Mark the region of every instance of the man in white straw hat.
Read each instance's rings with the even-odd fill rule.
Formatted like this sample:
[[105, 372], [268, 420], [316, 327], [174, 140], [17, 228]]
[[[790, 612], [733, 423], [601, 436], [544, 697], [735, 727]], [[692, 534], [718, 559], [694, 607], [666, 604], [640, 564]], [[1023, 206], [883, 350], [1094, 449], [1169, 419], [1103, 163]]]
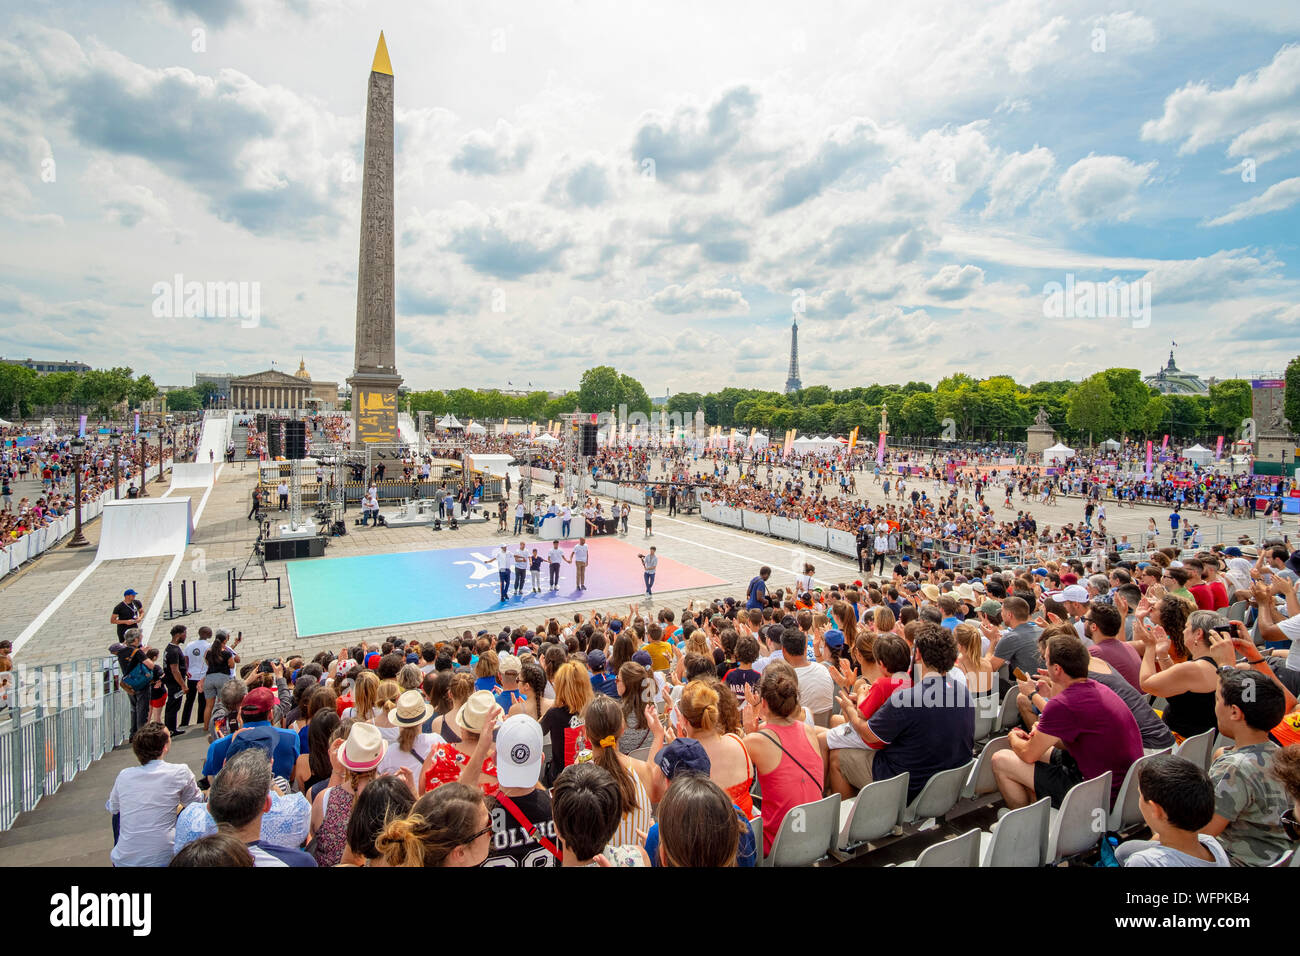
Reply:
[[408, 771], [410, 775], [408, 782], [415, 792], [415, 779], [430, 751], [439, 744], [443, 743], [443, 738], [436, 734], [420, 732], [422, 725], [433, 716], [434, 710], [419, 690], [411, 689], [402, 693], [386, 714], [386, 720], [390, 726], [377, 728], [389, 746], [377, 769], [380, 775]]

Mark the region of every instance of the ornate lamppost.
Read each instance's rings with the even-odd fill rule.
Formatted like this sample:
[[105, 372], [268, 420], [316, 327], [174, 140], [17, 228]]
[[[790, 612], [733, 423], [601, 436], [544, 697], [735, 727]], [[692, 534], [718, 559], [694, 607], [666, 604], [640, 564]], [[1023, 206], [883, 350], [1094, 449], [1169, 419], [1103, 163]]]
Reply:
[[119, 431], [115, 429], [110, 435], [109, 440], [110, 445], [113, 451], [114, 489], [114, 500], [120, 499], [120, 472], [119, 465], [122, 437]]
[[81, 470], [85, 444], [84, 439], [78, 436], [72, 439], [71, 444], [74, 469], [74, 504], [75, 526], [74, 536], [67, 546], [71, 548], [83, 547], [89, 544], [82, 532], [81, 505]]

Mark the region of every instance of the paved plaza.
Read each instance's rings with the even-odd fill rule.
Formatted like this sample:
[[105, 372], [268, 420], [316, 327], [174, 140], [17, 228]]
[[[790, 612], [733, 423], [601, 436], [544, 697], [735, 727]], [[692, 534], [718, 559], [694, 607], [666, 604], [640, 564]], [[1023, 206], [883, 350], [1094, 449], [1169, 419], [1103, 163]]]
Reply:
[[[364, 641], [378, 643], [390, 636], [439, 640], [471, 630], [511, 623], [537, 628], [549, 615], [563, 619], [577, 612], [627, 610], [627, 600], [580, 600], [505, 613], [459, 617], [305, 637], [298, 635], [285, 561], [266, 562], [272, 579], [263, 583], [254, 564], [241, 582], [234, 611], [225, 600], [229, 570], [243, 571], [256, 539], [256, 525], [247, 518], [255, 471], [252, 465], [224, 464], [213, 488], [169, 491], [166, 484], [150, 484], [151, 495], [189, 496], [193, 510], [203, 509], [189, 548], [178, 563], [173, 585], [196, 581], [201, 612], [178, 618], [193, 630], [202, 624], [244, 633], [243, 659], [314, 653]], [[174, 561], [168, 557], [111, 561], [94, 565], [99, 520], [86, 524], [87, 549], [56, 548], [9, 577], [0, 588], [0, 609], [11, 635], [21, 635], [34, 621], [47, 616], [16, 654], [17, 662], [31, 666], [100, 655], [115, 638], [109, 615], [125, 587], [136, 588], [148, 608], [167, 597], [167, 574]], [[679, 591], [655, 591], [656, 606], [684, 607], [687, 602], [741, 594], [761, 564], [773, 567], [775, 586], [789, 585], [806, 560], [816, 566], [815, 577], [824, 584], [852, 581], [861, 576], [852, 560], [740, 530], [709, 524], [697, 516], [668, 517], [666, 509], [655, 512], [653, 539], [644, 539], [641, 510], [634, 508], [626, 540], [636, 546], [656, 544], [661, 557], [709, 573], [727, 584]], [[330, 539], [325, 558], [457, 548], [495, 549], [507, 541], [513, 549], [520, 539], [495, 533], [495, 521], [434, 532], [426, 527], [358, 527], [351, 523], [359, 512], [349, 510], [348, 535]], [[1028, 508], [1042, 527], [1082, 521], [1083, 501], [1064, 497], [1051, 507], [1015, 499], [1011, 511], [1002, 508], [1002, 489], [994, 486], [985, 497], [999, 519]], [[1168, 507], [1119, 508], [1113, 501], [1107, 505], [1107, 529], [1138, 543], [1150, 517], [1156, 517], [1163, 545], [1169, 543]], [[1217, 522], [1186, 513], [1202, 526], [1205, 546], [1260, 534], [1262, 520]], [[377, 606], [393, 599], [398, 589], [422, 588], [426, 582], [396, 579], [385, 585], [369, 584], [354, 595], [356, 601]], [[875, 505], [886, 498], [868, 471], [856, 475], [859, 497]], [[171, 623], [163, 613], [150, 633], [150, 643], [163, 644]], [[618, 588], [627, 594], [640, 591], [639, 572]], [[593, 561], [588, 580], [599, 580], [603, 569]], [[552, 489], [534, 481], [532, 492], [550, 494]], [[690, 470], [712, 470], [712, 461], [701, 461]], [[277, 609], [276, 575], [285, 607]], [[528, 548], [547, 544], [526, 536]], [[914, 487], [931, 492], [930, 483], [917, 481]]]

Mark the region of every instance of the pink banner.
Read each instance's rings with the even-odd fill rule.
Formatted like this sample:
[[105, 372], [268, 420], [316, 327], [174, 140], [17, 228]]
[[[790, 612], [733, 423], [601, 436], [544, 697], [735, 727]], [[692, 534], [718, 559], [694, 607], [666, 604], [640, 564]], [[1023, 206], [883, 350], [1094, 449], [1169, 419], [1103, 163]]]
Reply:
[[1220, 435], [1217, 439], [1215, 457], [1216, 461], [1220, 459], [1222, 454], [1224, 442], [1224, 436]]
[[85, 438], [86, 430], [87, 416], [83, 414], [79, 419], [79, 437]]
[[1169, 434], [1165, 434], [1162, 440], [1161, 451], [1162, 455], [1167, 448], [1169, 438]]
[[877, 464], [883, 464], [886, 442], [886, 436], [883, 432], [879, 434], [878, 446], [876, 458]]
[[1153, 442], [1149, 439], [1146, 444], [1146, 456], [1145, 471], [1148, 478], [1152, 475], [1152, 464]]

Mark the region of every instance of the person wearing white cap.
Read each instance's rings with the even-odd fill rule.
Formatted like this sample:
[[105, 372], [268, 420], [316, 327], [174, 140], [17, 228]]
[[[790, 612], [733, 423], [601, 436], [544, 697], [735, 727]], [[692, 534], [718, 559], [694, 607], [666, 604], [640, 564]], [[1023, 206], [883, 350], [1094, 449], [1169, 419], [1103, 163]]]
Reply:
[[497, 733], [495, 742], [497, 777], [500, 788], [496, 794], [498, 805], [491, 810], [493, 833], [492, 847], [484, 866], [550, 867], [560, 865], [549, 793], [537, 787], [543, 765], [544, 741], [541, 725], [529, 715], [517, 714], [506, 719]]
[[433, 716], [434, 710], [418, 689], [404, 691], [395, 701], [389, 700], [383, 705], [385, 712], [383, 719], [389, 725], [377, 727], [388, 746], [378, 768], [379, 775], [397, 773], [403, 769], [408, 770], [413, 791], [415, 778], [431, 749], [444, 742], [442, 737], [436, 734], [419, 732], [424, 722]]
[[1082, 619], [1087, 612], [1090, 597], [1087, 588], [1078, 584], [1071, 584], [1062, 590], [1057, 598], [1064, 606], [1071, 619], [1072, 626], [1086, 646], [1090, 647], [1093, 643], [1086, 634], [1086, 625]]
[[389, 747], [378, 729], [372, 724], [361, 721], [354, 723], [346, 740], [336, 740], [331, 743], [331, 763], [337, 762], [342, 780], [336, 785], [325, 787], [316, 798], [311, 815], [312, 853], [320, 866], [335, 866], [342, 860], [346, 846], [346, 827], [355, 799], [378, 774], [378, 767]]

